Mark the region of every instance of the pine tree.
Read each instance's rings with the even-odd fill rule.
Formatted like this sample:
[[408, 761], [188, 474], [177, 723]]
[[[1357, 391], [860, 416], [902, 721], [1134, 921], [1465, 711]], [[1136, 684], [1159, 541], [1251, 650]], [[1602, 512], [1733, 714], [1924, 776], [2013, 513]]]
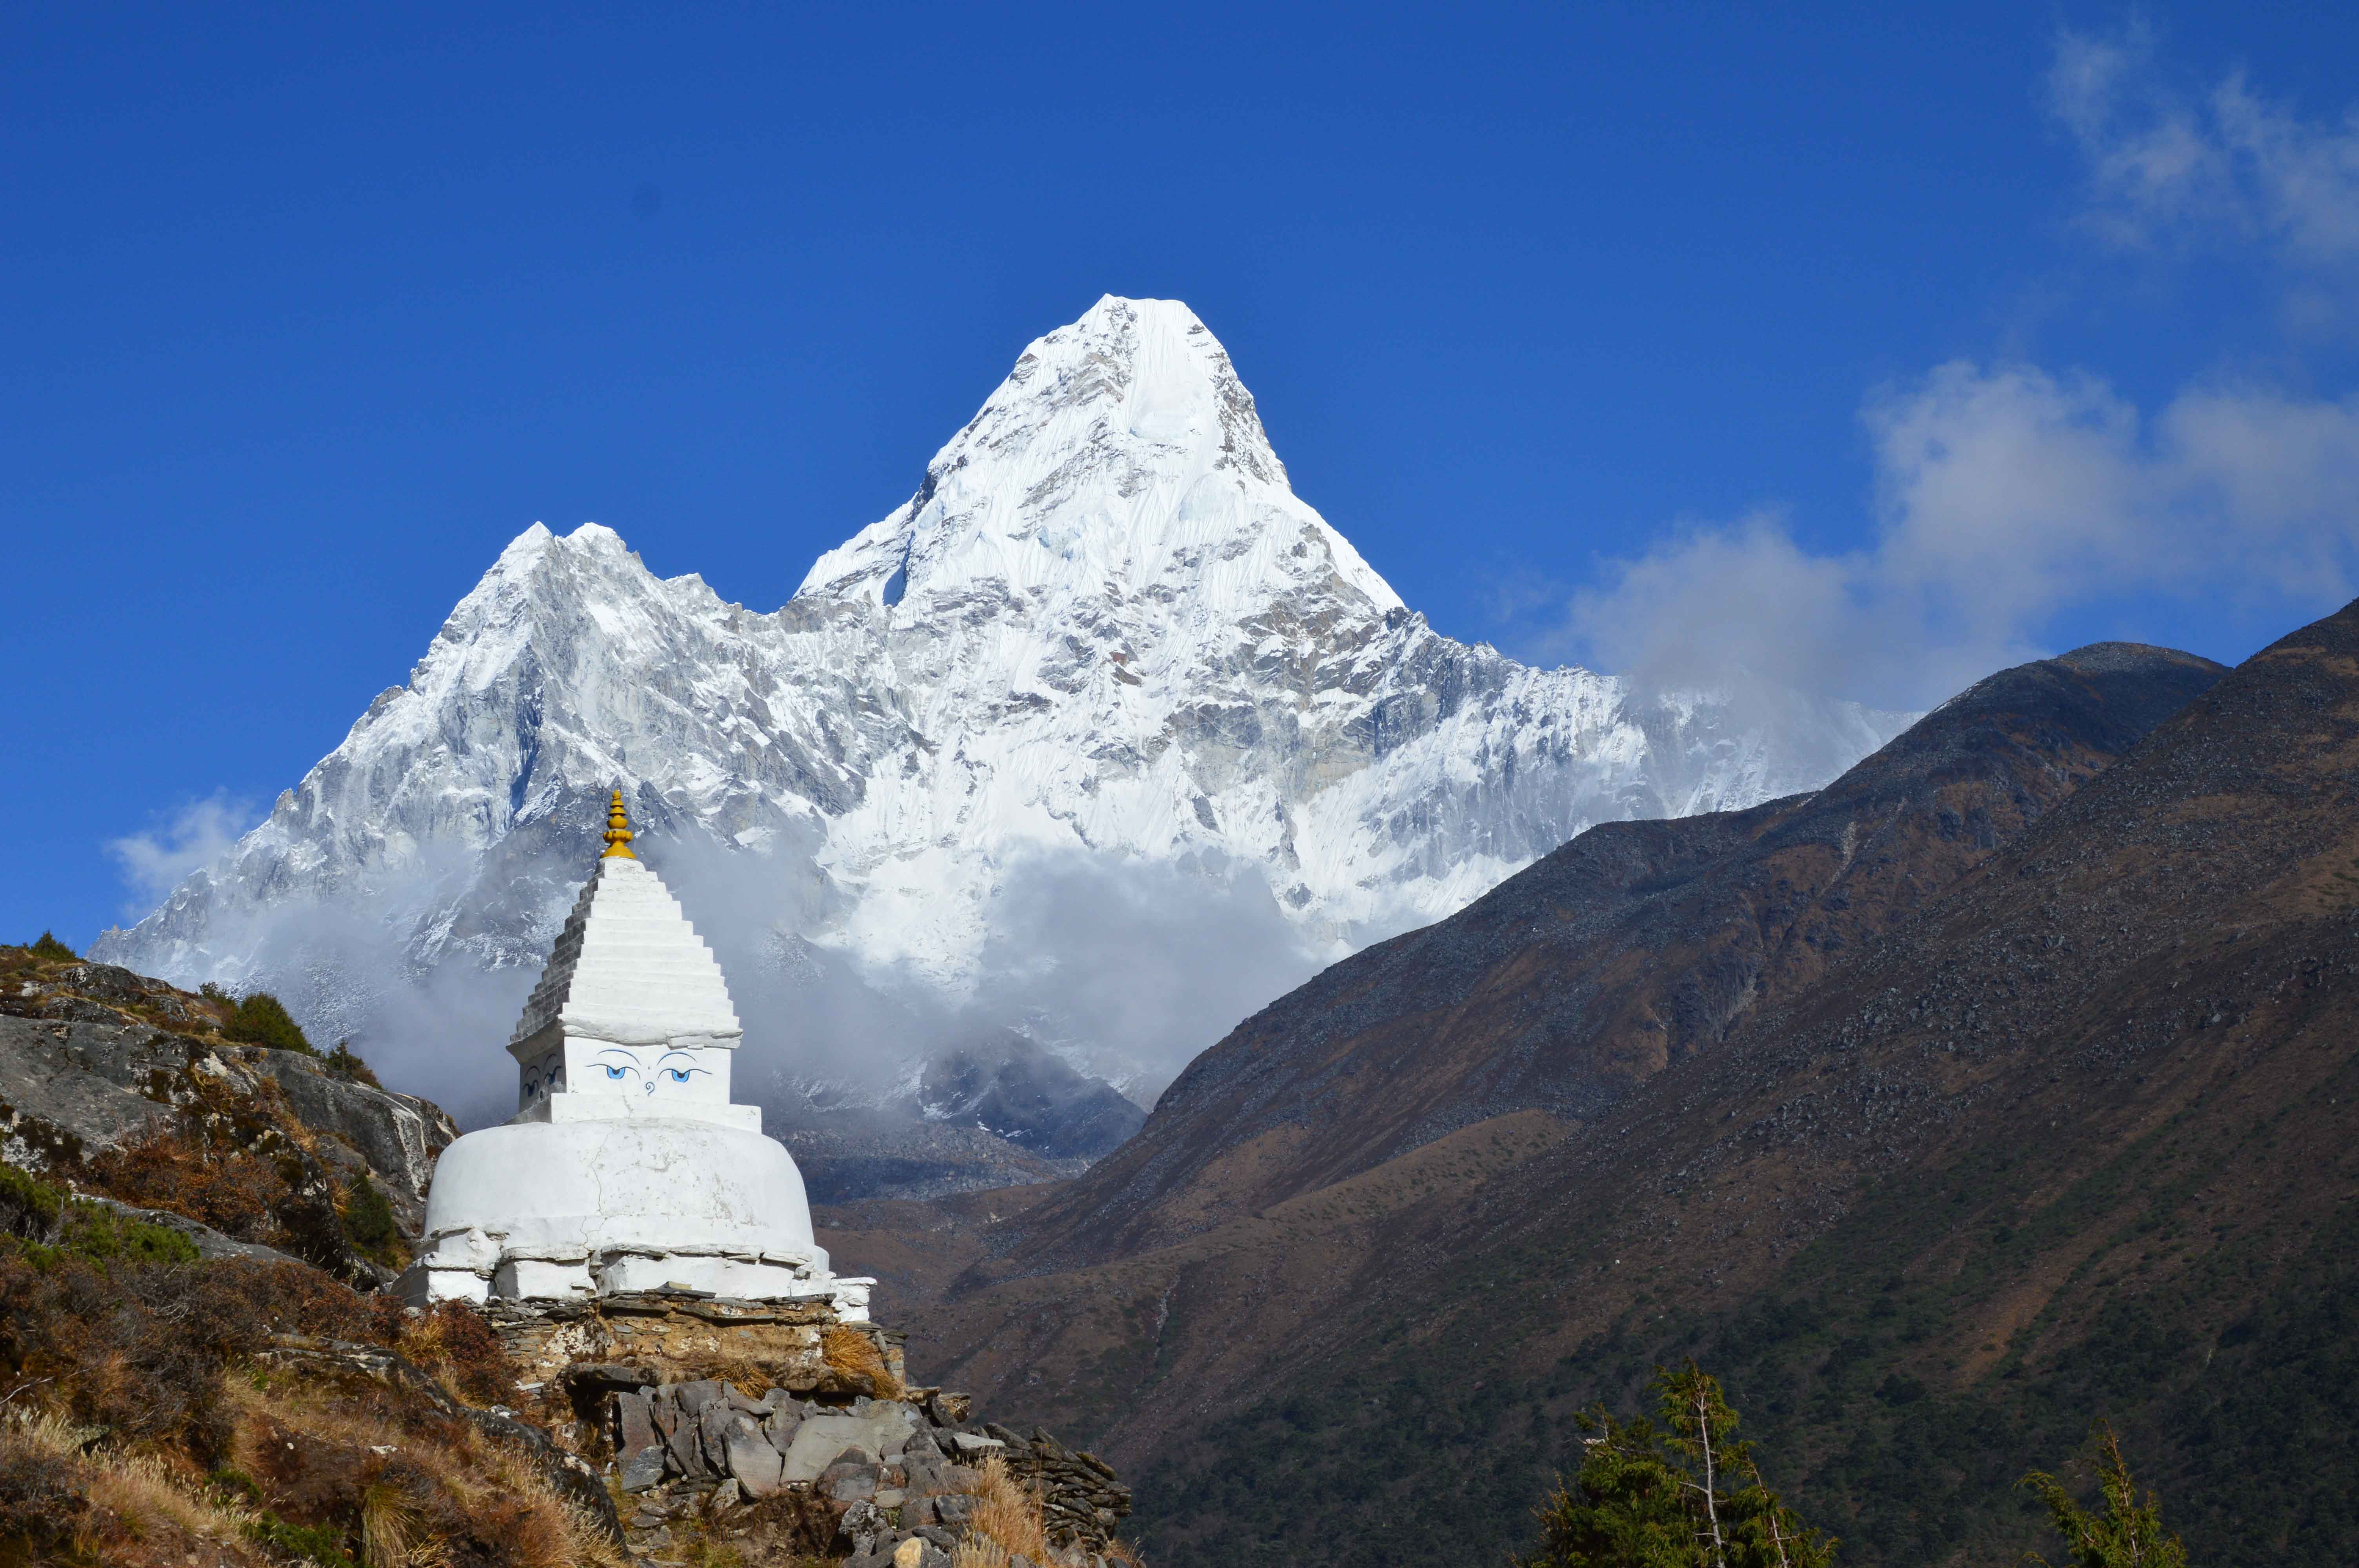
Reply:
[[2072, 1568], [2187, 1568], [2187, 1557], [2181, 1541], [2161, 1530], [2158, 1501], [2150, 1490], [2143, 1509], [2137, 1505], [2136, 1490], [2111, 1425], [2101, 1419], [2093, 1424], [2090, 1437], [2104, 1507], [2103, 1514], [2082, 1507], [2051, 1474], [2038, 1471], [2027, 1475], [2019, 1484], [2033, 1489], [2049, 1508], [2055, 1528], [2068, 1542]]
[[1766, 1485], [1748, 1445], [1733, 1436], [1739, 1421], [1716, 1382], [1691, 1361], [1678, 1371], [1658, 1368], [1649, 1386], [1657, 1397], [1661, 1426], [1644, 1417], [1623, 1423], [1601, 1407], [1582, 1416], [1587, 1454], [1571, 1487], [1560, 1486], [1540, 1515], [1543, 1539], [1539, 1553], [1518, 1561], [1518, 1568], [1829, 1568], [1836, 1542], [1810, 1529]]

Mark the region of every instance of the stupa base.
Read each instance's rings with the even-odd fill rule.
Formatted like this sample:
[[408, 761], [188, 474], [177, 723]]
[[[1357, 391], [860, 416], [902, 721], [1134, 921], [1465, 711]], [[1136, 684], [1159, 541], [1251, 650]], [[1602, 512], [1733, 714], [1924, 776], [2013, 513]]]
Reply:
[[597, 1257], [553, 1258], [507, 1256], [472, 1264], [429, 1255], [410, 1265], [387, 1289], [408, 1304], [422, 1308], [445, 1300], [481, 1305], [493, 1301], [541, 1302], [580, 1301], [650, 1292], [753, 1302], [808, 1302], [827, 1303], [842, 1322], [866, 1322], [874, 1278], [811, 1275], [807, 1270], [755, 1258], [716, 1255], [619, 1252]]

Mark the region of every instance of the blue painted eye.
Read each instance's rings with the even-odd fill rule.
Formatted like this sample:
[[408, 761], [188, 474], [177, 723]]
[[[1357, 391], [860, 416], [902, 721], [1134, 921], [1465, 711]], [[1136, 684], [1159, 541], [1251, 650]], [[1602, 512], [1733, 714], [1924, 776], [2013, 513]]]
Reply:
[[688, 1070], [676, 1068], [669, 1070], [669, 1076], [673, 1081], [683, 1084], [689, 1081], [690, 1074]]
[[620, 1066], [613, 1065], [605, 1065], [603, 1070], [610, 1079], [621, 1079], [625, 1075], [625, 1069]]

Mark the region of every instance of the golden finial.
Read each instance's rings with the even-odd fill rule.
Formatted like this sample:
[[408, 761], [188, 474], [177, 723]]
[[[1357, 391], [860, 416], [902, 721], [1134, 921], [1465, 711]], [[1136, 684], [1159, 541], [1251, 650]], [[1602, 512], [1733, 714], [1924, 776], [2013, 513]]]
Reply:
[[608, 847], [601, 858], [636, 859], [629, 846], [634, 835], [629, 827], [622, 792], [617, 789], [613, 792], [608, 816], [608, 826], [603, 837]]

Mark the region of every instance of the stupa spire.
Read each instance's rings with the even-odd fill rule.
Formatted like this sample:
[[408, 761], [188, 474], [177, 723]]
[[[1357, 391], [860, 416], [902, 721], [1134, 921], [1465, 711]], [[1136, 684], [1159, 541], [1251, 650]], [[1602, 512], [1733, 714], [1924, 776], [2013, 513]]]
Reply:
[[634, 835], [629, 827], [622, 791], [618, 788], [612, 793], [606, 830], [603, 836], [607, 847], [601, 859], [636, 859], [629, 846]]

